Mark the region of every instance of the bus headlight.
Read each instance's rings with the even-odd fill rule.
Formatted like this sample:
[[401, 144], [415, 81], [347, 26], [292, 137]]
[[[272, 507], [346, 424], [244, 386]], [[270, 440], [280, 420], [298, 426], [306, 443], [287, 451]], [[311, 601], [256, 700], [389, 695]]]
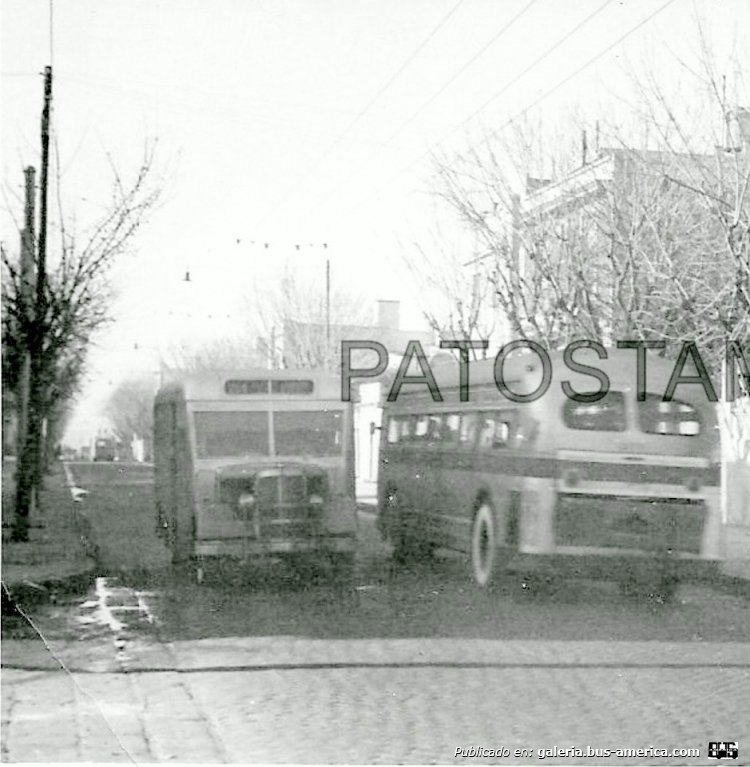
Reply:
[[253, 494], [247, 493], [242, 493], [238, 499], [238, 504], [241, 509], [246, 510], [252, 508], [255, 504], [255, 498]]

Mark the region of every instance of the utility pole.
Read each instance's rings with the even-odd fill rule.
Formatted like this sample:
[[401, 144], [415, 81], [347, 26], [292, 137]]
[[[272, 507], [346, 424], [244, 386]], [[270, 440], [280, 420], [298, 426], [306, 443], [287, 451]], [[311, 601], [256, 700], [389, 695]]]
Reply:
[[[21, 238], [20, 280], [21, 284], [22, 324], [21, 332], [26, 336], [29, 324], [32, 320], [32, 306], [35, 252], [34, 231], [35, 169], [30, 166], [25, 169], [25, 206], [24, 227]], [[17, 446], [16, 453], [17, 459], [22, 453], [27, 439], [30, 374], [30, 354], [28, 346], [24, 349], [18, 390], [17, 417]]]
[[37, 258], [36, 292], [32, 331], [28, 340], [29, 372], [29, 393], [25, 443], [17, 458], [15, 516], [12, 537], [14, 541], [29, 541], [29, 518], [34, 502], [34, 495], [41, 483], [43, 460], [44, 401], [46, 397], [45, 378], [42, 359], [44, 327], [46, 315], [46, 252], [50, 119], [52, 96], [52, 67], [46, 66], [44, 76], [44, 102], [41, 120], [41, 136], [42, 150], [40, 192], [40, 215]]
[[35, 420], [36, 466], [35, 464], [34, 488], [38, 491], [43, 474], [46, 450], [47, 426], [44, 403], [46, 396], [45, 377], [41, 356], [47, 311], [46, 280], [46, 262], [47, 228], [49, 153], [52, 92], [52, 67], [48, 65], [45, 69], [44, 84], [44, 103], [42, 115], [41, 132], [42, 153], [40, 187], [40, 214], [37, 259], [36, 298], [37, 346], [36, 352], [37, 362], [36, 366], [32, 365], [32, 407], [36, 408]]
[[42, 157], [40, 191], [40, 221], [37, 266], [37, 291], [36, 291], [38, 319], [43, 318], [46, 307], [46, 257], [47, 223], [48, 179], [49, 155], [50, 118], [52, 95], [52, 68], [48, 65], [45, 69], [44, 92], [44, 105], [42, 115], [41, 137], [42, 143]]

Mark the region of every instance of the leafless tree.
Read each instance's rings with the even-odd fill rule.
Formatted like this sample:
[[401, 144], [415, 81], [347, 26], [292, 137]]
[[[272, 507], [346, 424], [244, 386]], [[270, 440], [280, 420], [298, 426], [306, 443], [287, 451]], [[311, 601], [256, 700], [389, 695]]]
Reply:
[[[661, 84], [653, 72], [632, 75], [635, 96], [630, 108], [635, 126], [628, 135], [601, 120], [586, 136], [579, 115], [561, 117], [553, 132], [528, 115], [499, 131], [493, 131], [458, 154], [436, 158], [436, 192], [483, 251], [494, 254], [496, 299], [515, 337], [532, 337], [552, 347], [578, 335], [607, 340], [621, 334], [661, 338], [672, 346], [689, 337], [704, 348], [715, 371], [720, 366], [725, 340], [745, 340], [750, 334], [750, 116], [745, 63], [735, 57], [730, 97], [700, 23], [698, 67], [682, 65], [690, 87], [690, 102]], [[452, 311], [468, 305], [465, 280], [453, 280]], [[423, 280], [436, 270], [430, 262], [430, 274], [419, 266]], [[442, 264], [451, 273], [452, 260], [445, 258]]]
[[185, 342], [168, 350], [162, 362], [162, 371], [167, 377], [176, 372], [189, 375], [222, 370], [262, 367], [266, 366], [264, 355], [254, 335], [248, 329], [240, 329], [238, 335], [230, 337], [219, 337], [206, 341], [195, 343]]
[[[491, 289], [492, 301], [500, 310], [513, 337], [535, 339], [548, 346], [555, 346], [579, 323], [583, 308], [580, 301], [581, 242], [562, 233], [549, 216], [529, 214], [523, 207], [522, 193], [528, 187], [550, 182], [552, 173], [562, 176], [571, 162], [567, 156], [550, 157], [541, 138], [539, 126], [528, 120], [502, 133], [488, 136], [481, 142], [473, 144], [458, 156], [436, 158], [436, 193], [456, 216], [460, 225], [470, 233], [475, 244], [464, 261], [469, 264], [477, 263], [476, 251], [482, 260], [483, 273]], [[467, 291], [466, 279], [446, 279], [447, 315], [460, 314], [465, 306], [474, 307], [479, 299], [485, 312], [488, 299], [482, 301], [474, 282]], [[454, 266], [447, 258], [442, 268], [452, 274]], [[415, 261], [425, 280], [433, 278]], [[430, 272], [441, 273], [441, 267], [434, 263]]]
[[295, 368], [314, 368], [338, 371], [340, 364], [341, 340], [361, 336], [369, 324], [370, 315], [362, 298], [335, 286], [327, 297], [325, 281], [314, 282], [302, 278], [287, 264], [276, 289], [258, 291], [247, 312], [259, 329], [258, 347], [271, 367]]
[[105, 414], [113, 425], [115, 434], [120, 441], [129, 445], [135, 437], [144, 440], [145, 455], [150, 456], [152, 451], [153, 437], [153, 404], [156, 391], [156, 382], [153, 377], [142, 377], [122, 381], [114, 390], [105, 407]]
[[[447, 246], [443, 236], [436, 234], [429, 246], [415, 241], [410, 248], [405, 249], [404, 261], [419, 288], [423, 313], [430, 327], [443, 338], [467, 340], [488, 338], [494, 332], [498, 318], [494, 285], [495, 262], [492, 252], [472, 251], [473, 255], [469, 256], [457, 245]], [[479, 350], [472, 350], [473, 357], [478, 358], [484, 353]]]
[[[494, 268], [488, 271], [494, 284], [495, 300], [506, 319], [511, 337], [534, 339], [553, 349], [581, 336], [610, 344], [620, 338], [655, 339], [665, 342], [665, 356], [674, 356], [684, 341], [694, 341], [718, 381], [728, 341], [739, 342], [747, 351], [750, 334], [750, 102], [745, 64], [738, 57], [733, 66], [731, 88], [718, 69], [699, 23], [699, 66], [683, 70], [693, 85], [689, 102], [659, 83], [653, 72], [633, 76], [635, 98], [631, 110], [637, 129], [626, 135], [619, 127], [600, 123], [586, 135], [575, 122], [561, 120], [580, 143], [553, 137], [530, 118], [490, 134], [460, 153], [436, 158], [436, 192], [481, 251], [493, 254]], [[466, 281], [453, 280], [454, 290], [445, 292], [451, 307], [445, 317], [467, 305]], [[438, 268], [424, 260], [414, 262], [426, 281]], [[745, 446], [750, 436], [748, 419], [737, 438]], [[447, 274], [453, 269], [451, 258], [442, 260]], [[739, 415], [742, 403], [726, 410]]]
[[2, 249], [2, 294], [3, 384], [8, 391], [17, 396], [22, 357], [29, 352], [31, 365], [27, 438], [18, 457], [16, 480], [17, 486], [14, 537], [22, 541], [28, 538], [28, 516], [33, 496], [42, 479], [43, 425], [47, 421], [47, 433], [51, 434], [55, 416], [76, 391], [82, 374], [91, 337], [109, 318], [109, 272], [116, 259], [128, 250], [138, 230], [158, 200], [161, 186], [154, 182], [154, 145], [147, 147], [133, 179], [125, 182], [112, 164], [114, 180], [110, 201], [105, 213], [89, 230], [80, 233], [67, 224], [58, 180], [59, 223], [57, 247], [50, 247], [48, 270], [40, 300], [30, 301], [27, 278], [21, 272], [19, 255]]

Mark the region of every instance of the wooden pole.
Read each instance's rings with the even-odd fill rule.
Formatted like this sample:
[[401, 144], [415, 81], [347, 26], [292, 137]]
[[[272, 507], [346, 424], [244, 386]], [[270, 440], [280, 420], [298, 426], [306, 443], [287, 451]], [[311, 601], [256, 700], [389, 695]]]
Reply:
[[[25, 336], [33, 316], [31, 311], [33, 291], [35, 250], [34, 233], [35, 169], [30, 166], [25, 169], [25, 222], [21, 240], [21, 257], [20, 268], [22, 315], [23, 315], [21, 331]], [[28, 427], [28, 414], [30, 375], [30, 353], [27, 345], [24, 350], [19, 381], [17, 409], [17, 446], [16, 453], [17, 459], [22, 453], [26, 442]]]
[[42, 161], [40, 187], [40, 217], [36, 269], [36, 297], [33, 315], [33, 325], [28, 342], [29, 368], [29, 387], [28, 410], [25, 444], [17, 457], [15, 514], [12, 539], [16, 541], [29, 541], [30, 514], [35, 504], [35, 496], [41, 483], [43, 460], [44, 407], [46, 398], [45, 375], [42, 357], [43, 350], [46, 314], [46, 252], [50, 119], [52, 96], [52, 69], [47, 65], [44, 76], [44, 102], [41, 121]]

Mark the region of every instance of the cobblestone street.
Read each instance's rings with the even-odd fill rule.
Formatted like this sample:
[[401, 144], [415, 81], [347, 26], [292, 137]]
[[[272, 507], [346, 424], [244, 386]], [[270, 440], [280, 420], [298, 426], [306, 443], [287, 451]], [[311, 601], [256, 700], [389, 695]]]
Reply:
[[[67, 673], [61, 670], [38, 672], [5, 669], [3, 699], [4, 761], [195, 761], [199, 762], [426, 763], [454, 761], [455, 748], [475, 747], [532, 749], [535, 762], [539, 748], [699, 748], [702, 756], [687, 763], [707, 763], [707, 741], [730, 737], [741, 745], [750, 741], [750, 656], [744, 644], [656, 645], [652, 643], [440, 641], [421, 640], [314, 642], [280, 640], [236, 640], [176, 643], [167, 649], [177, 671], [137, 671], [135, 662], [128, 673]], [[658, 763], [684, 764], [686, 758], [664, 759]], [[568, 756], [561, 763], [586, 763]], [[154, 655], [144, 654], [143, 662], [153, 662]]]

